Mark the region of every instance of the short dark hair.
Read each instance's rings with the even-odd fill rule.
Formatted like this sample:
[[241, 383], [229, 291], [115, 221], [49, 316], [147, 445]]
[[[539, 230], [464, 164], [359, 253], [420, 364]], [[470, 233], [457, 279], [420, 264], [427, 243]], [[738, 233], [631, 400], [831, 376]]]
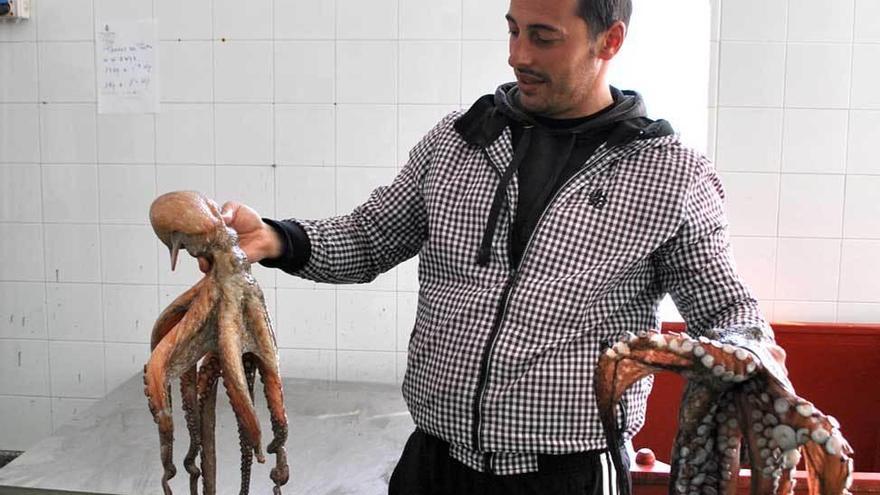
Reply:
[[628, 27], [632, 11], [632, 0], [578, 0], [577, 11], [577, 15], [585, 20], [590, 30], [591, 37], [595, 38], [609, 29], [616, 21], [621, 21]]

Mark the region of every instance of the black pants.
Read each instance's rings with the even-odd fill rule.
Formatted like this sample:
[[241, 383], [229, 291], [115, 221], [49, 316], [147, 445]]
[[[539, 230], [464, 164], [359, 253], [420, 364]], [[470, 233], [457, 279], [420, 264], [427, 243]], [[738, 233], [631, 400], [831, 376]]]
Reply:
[[[389, 483], [389, 495], [600, 495], [605, 493], [603, 486], [616, 484], [608, 467], [610, 462], [603, 463], [599, 458], [608, 456], [603, 450], [564, 455], [539, 455], [539, 472], [514, 475], [496, 475], [478, 472], [449, 456], [449, 444], [418, 429], [410, 436]], [[624, 451], [623, 458], [628, 465], [628, 459]]]

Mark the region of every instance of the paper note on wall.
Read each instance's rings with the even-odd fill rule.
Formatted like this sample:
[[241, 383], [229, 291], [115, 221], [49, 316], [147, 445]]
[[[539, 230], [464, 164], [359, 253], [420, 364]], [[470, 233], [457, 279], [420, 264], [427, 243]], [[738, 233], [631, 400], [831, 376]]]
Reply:
[[101, 22], [97, 24], [96, 43], [96, 63], [98, 91], [98, 113], [158, 113], [159, 107], [158, 74], [158, 38], [155, 20]]

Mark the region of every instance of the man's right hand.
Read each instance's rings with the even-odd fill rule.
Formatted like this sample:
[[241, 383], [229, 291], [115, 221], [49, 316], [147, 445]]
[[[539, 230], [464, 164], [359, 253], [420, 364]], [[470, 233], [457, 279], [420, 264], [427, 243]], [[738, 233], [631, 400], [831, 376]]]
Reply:
[[[239, 245], [247, 256], [249, 262], [254, 263], [267, 258], [274, 258], [281, 255], [282, 243], [276, 231], [262, 220], [261, 216], [253, 209], [243, 204], [233, 201], [228, 201], [221, 207], [221, 215], [226, 225], [237, 232], [239, 239]], [[204, 258], [198, 258], [199, 267], [202, 272], [207, 273], [211, 267], [210, 262]]]

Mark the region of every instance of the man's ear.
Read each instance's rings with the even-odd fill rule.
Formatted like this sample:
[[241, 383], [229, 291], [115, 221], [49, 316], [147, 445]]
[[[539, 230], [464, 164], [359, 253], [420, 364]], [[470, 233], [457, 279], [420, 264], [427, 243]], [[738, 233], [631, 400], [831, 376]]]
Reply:
[[597, 56], [604, 60], [610, 60], [615, 57], [622, 47], [626, 34], [626, 25], [621, 21], [616, 21], [612, 26], [601, 35], [598, 40], [598, 47]]

